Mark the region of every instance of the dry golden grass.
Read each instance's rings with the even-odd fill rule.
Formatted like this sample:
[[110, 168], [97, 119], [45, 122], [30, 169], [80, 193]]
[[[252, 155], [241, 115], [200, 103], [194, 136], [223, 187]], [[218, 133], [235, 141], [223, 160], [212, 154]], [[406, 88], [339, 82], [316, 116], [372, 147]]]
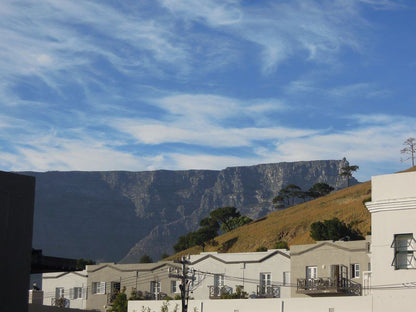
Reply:
[[[246, 252], [255, 251], [258, 247], [263, 246], [269, 248], [274, 248], [275, 243], [279, 240], [286, 241], [289, 245], [293, 245], [313, 243], [314, 241], [310, 236], [310, 226], [313, 222], [326, 220], [336, 217], [346, 223], [355, 222], [356, 227], [365, 237], [371, 230], [371, 221], [370, 214], [362, 202], [371, 198], [371, 182], [368, 181], [351, 187], [349, 187], [320, 198], [279, 211], [274, 212], [249, 224], [215, 238], [215, 242], [219, 243], [214, 246], [210, 245], [206, 246], [205, 251], [234, 252]], [[196, 254], [202, 251], [202, 247], [196, 246], [170, 257], [173, 258], [186, 254]], [[416, 171], [416, 166], [405, 171]], [[228, 241], [229, 248], [224, 248]]]

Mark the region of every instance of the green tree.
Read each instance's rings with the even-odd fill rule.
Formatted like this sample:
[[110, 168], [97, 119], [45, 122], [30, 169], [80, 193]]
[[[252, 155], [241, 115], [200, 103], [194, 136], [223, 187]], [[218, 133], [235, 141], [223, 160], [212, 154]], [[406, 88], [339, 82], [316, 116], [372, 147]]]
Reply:
[[268, 248], [264, 246], [261, 246], [257, 248], [256, 251], [257, 252], [263, 252], [268, 250]]
[[220, 225], [217, 220], [214, 219], [210, 217], [205, 217], [207, 218], [203, 218], [200, 222], [200, 227], [209, 228], [214, 229], [212, 230], [218, 231], [220, 229]]
[[296, 197], [297, 198], [304, 198], [305, 193], [302, 191], [300, 187], [294, 184], [290, 184], [283, 188], [279, 191], [277, 196], [273, 198], [272, 202], [276, 205], [276, 208], [283, 208], [288, 207], [292, 205], [294, 205]]
[[349, 183], [352, 176], [352, 173], [358, 170], [360, 166], [354, 165], [351, 166], [346, 166], [341, 168], [341, 173], [338, 175], [345, 177], [346, 177], [347, 181], [347, 187], [349, 187]]
[[96, 264], [96, 262], [92, 260], [88, 259], [89, 260], [81, 258], [76, 260], [76, 269], [79, 270], [84, 270], [86, 265], [92, 265]]
[[117, 294], [113, 303], [109, 311], [110, 312], [127, 312], [127, 301], [128, 303], [127, 297], [125, 293], [126, 289], [124, 286], [123, 289]]
[[334, 188], [326, 183], [316, 183], [307, 191], [309, 192], [307, 192], [310, 197], [315, 198], [321, 197], [327, 195], [333, 191], [334, 189]]
[[241, 216], [231, 219], [228, 223], [228, 228], [225, 228], [222, 224], [221, 228], [224, 232], [228, 232], [228, 229], [233, 230], [239, 227], [249, 223], [253, 221], [252, 219], [246, 216]]
[[218, 234], [220, 228], [223, 232], [227, 232], [247, 223], [252, 221], [251, 219], [240, 214], [235, 207], [223, 207], [211, 211], [210, 216], [202, 219], [200, 222], [200, 228], [196, 231], [180, 236], [177, 243], [173, 247], [176, 253], [187, 249], [198, 244], [204, 250], [207, 243], [212, 241]]
[[289, 250], [289, 246], [287, 242], [286, 241], [282, 241], [281, 240], [277, 241], [274, 247], [276, 249], [284, 249]]
[[139, 263], [152, 263], [153, 261], [152, 259], [149, 255], [145, 254], [140, 258]]
[[408, 158], [400, 160], [403, 161], [401, 162], [411, 159], [412, 167], [416, 166], [415, 165], [414, 163], [416, 150], [416, 139], [412, 137], [411, 137], [404, 141], [403, 144], [405, 146], [400, 152], [403, 154], [408, 154], [409, 156]]
[[203, 251], [204, 251], [207, 242], [212, 239], [216, 237], [218, 233], [217, 232], [214, 228], [207, 227], [203, 227], [192, 233], [192, 239], [191, 243], [194, 245], [198, 245], [202, 247]]
[[241, 215], [237, 210], [235, 207], [221, 207], [223, 208], [218, 208], [210, 212], [210, 218], [218, 222], [225, 231], [227, 232], [232, 230], [231, 223], [232, 219], [240, 217]]
[[161, 259], [164, 259], [169, 257], [170, 255], [167, 253], [165, 252], [161, 255]]
[[310, 235], [313, 239], [317, 241], [324, 240], [334, 240], [334, 241], [342, 239], [347, 240], [359, 240], [364, 238], [361, 233], [357, 230], [353, 228], [354, 223], [346, 224], [342, 221], [337, 218], [333, 218], [333, 219], [315, 222], [311, 224], [310, 229]]

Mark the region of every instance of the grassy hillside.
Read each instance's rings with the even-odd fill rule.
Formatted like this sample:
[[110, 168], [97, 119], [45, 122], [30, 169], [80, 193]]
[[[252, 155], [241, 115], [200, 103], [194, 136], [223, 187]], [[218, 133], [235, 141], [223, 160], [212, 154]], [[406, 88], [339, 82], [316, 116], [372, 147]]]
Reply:
[[[206, 246], [205, 251], [234, 252], [245, 252], [254, 251], [261, 246], [272, 248], [278, 240], [286, 241], [289, 245], [293, 245], [313, 243], [314, 241], [310, 236], [310, 226], [313, 222], [326, 220], [335, 217], [347, 223], [353, 222], [356, 223], [356, 227], [365, 237], [371, 230], [370, 222], [371, 222], [370, 214], [362, 202], [370, 199], [371, 195], [371, 182], [368, 181], [363, 183], [338, 191], [324, 197], [272, 213], [267, 216], [235, 230], [217, 237], [215, 240], [218, 244], [214, 246], [210, 245]], [[202, 251], [202, 247], [193, 247], [172, 257], [177, 257], [184, 254], [195, 254]], [[416, 171], [415, 167], [405, 171]]]

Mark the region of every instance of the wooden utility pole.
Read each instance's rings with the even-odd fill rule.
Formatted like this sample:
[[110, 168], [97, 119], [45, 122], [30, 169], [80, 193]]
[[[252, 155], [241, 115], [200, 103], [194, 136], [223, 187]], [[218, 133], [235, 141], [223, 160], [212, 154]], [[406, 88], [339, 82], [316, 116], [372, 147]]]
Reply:
[[189, 270], [187, 267], [190, 263], [186, 258], [184, 255], [181, 260], [176, 260], [173, 262], [182, 264], [182, 274], [173, 274], [169, 273], [169, 277], [172, 277], [181, 279], [181, 283], [179, 287], [181, 292], [182, 310], [182, 312], [186, 312], [188, 311], [189, 289], [191, 281], [193, 281], [195, 277], [194, 276], [194, 272], [192, 272], [192, 275], [189, 275]]

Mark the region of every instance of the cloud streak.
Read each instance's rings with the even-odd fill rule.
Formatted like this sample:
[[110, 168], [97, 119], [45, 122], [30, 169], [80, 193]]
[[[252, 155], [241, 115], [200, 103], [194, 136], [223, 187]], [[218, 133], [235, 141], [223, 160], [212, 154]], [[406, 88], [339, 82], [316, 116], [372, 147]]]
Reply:
[[[217, 1], [178, 0], [105, 2], [89, 0], [81, 2], [42, 0], [36, 2], [7, 0], [0, 3], [0, 117], [0, 166], [7, 170], [97, 170], [120, 169], [131, 170], [203, 168], [218, 169], [228, 166], [269, 162], [348, 157], [352, 161], [374, 166], [380, 162], [373, 153], [390, 163], [394, 163], [398, 138], [410, 136], [416, 120], [396, 114], [412, 115], [412, 91], [383, 79], [397, 73], [394, 69], [384, 75], [386, 66], [374, 67], [380, 54], [374, 55], [374, 62], [369, 62], [367, 53], [380, 53], [386, 50], [376, 41], [384, 36], [372, 16], [382, 10], [384, 15], [398, 10], [402, 17], [407, 13], [390, 1], [279, 1], [251, 2], [231, 0]], [[393, 110], [388, 100], [403, 93], [401, 108]], [[398, 60], [389, 56], [384, 59]]]

